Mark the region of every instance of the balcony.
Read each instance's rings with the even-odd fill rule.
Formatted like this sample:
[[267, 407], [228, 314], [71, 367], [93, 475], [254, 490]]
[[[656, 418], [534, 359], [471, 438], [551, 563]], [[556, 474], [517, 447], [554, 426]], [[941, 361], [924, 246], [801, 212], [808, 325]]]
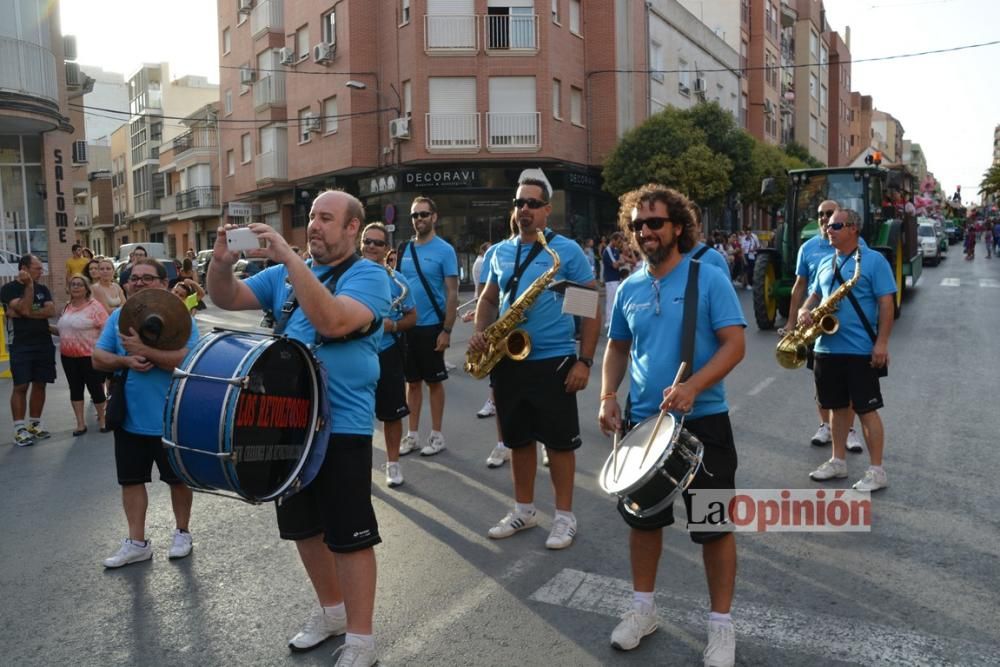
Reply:
[[8, 127], [9, 118], [0, 122], [0, 133], [30, 133], [47, 132], [60, 126], [62, 117], [58, 105], [58, 94], [55, 56], [51, 51], [33, 43], [7, 37], [0, 37], [0, 90], [4, 90], [9, 102], [17, 102], [29, 115], [19, 118], [12, 127]]
[[436, 15], [424, 15], [425, 52], [441, 55], [465, 55], [477, 53], [479, 47], [478, 40], [477, 19], [475, 15]]
[[[219, 200], [219, 188], [214, 186], [199, 186], [178, 193], [175, 198], [175, 204], [177, 212], [180, 213], [200, 209], [218, 209], [220, 205]], [[217, 210], [212, 214], [218, 214]]]
[[133, 204], [134, 218], [158, 216], [160, 212], [158, 206], [160, 201], [154, 197], [154, 192], [147, 192], [138, 194], [133, 197]]
[[490, 151], [511, 151], [538, 150], [540, 146], [540, 112], [514, 113], [503, 113], [487, 112], [488, 139], [487, 146]]
[[167, 195], [161, 198], [160, 198], [157, 205], [160, 212], [160, 216], [163, 221], [177, 219], [175, 201], [175, 196]]
[[284, 107], [286, 104], [285, 81], [285, 72], [275, 72], [261, 78], [253, 86], [255, 110], [259, 112], [271, 107]]
[[283, 32], [283, 19], [284, 15], [283, 4], [283, 0], [259, 0], [252, 9], [251, 16], [251, 32], [253, 40], [269, 32]]
[[217, 136], [215, 130], [210, 128], [199, 128], [190, 130], [180, 135], [173, 140], [172, 145], [175, 157], [183, 153], [196, 148], [214, 149], [217, 148]]
[[255, 156], [255, 174], [257, 183], [268, 181], [286, 181], [288, 168], [287, 161], [287, 153], [284, 151], [269, 151]]
[[484, 15], [484, 34], [487, 53], [494, 52], [501, 52], [505, 54], [533, 54], [538, 52], [538, 15], [527, 15], [513, 14], [511, 15]]
[[480, 133], [480, 113], [429, 113], [425, 115], [426, 147], [428, 151], [478, 152], [481, 146]]
[[90, 222], [90, 217], [86, 215], [76, 215], [74, 219], [74, 229], [80, 230], [83, 229], [89, 229], [91, 225]]

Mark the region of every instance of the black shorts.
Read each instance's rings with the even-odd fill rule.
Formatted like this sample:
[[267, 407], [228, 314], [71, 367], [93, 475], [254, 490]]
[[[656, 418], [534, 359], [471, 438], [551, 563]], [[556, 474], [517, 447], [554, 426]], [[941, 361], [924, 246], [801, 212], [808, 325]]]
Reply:
[[121, 486], [150, 483], [152, 466], [155, 461], [159, 473], [159, 480], [170, 485], [183, 483], [168, 462], [167, 453], [159, 435], [147, 435], [135, 434], [121, 428], [114, 430], [115, 456], [118, 481]]
[[47, 383], [54, 383], [56, 378], [55, 349], [54, 345], [33, 345], [15, 345], [10, 347], [9, 352], [10, 361], [9, 362], [13, 385], [18, 386], [36, 382]]
[[371, 500], [372, 436], [348, 434], [334, 434], [330, 437], [324, 462], [315, 480], [303, 490], [276, 506], [280, 538], [288, 540], [301, 540], [323, 533], [325, 542], [332, 552], [347, 553], [362, 550], [379, 544], [381, 540]]
[[504, 357], [491, 372], [491, 383], [503, 442], [510, 448], [518, 448], [536, 441], [543, 443], [547, 448], [560, 451], [570, 451], [579, 448], [581, 444], [576, 393], [567, 393], [564, 380], [577, 359], [574, 354], [545, 359], [516, 362]]
[[419, 382], [436, 383], [447, 379], [448, 375], [444, 362], [444, 353], [435, 350], [438, 335], [443, 329], [442, 325], [431, 325], [429, 326], [417, 326], [405, 332], [407, 351], [405, 362], [405, 380], [410, 383]]
[[384, 422], [391, 422], [401, 419], [410, 413], [406, 398], [406, 391], [404, 373], [404, 364], [403, 343], [399, 342], [379, 353], [380, 374], [375, 393], [375, 415], [378, 420]]
[[[720, 413], [685, 421], [684, 428], [698, 438], [704, 445], [703, 464], [694, 477], [689, 489], [706, 489], [735, 490], [735, 474], [739, 463], [728, 413]], [[658, 529], [674, 524], [673, 504], [669, 505], [662, 511], [649, 517], [639, 518], [628, 513], [624, 508], [623, 502], [618, 500], [618, 511], [630, 527], [642, 530], [651, 530]], [[732, 531], [709, 532], [692, 530], [689, 534], [692, 541], [699, 544], [710, 542]], [[687, 521], [691, 522], [691, 502], [689, 494], [685, 490], [682, 494], [686, 509]]]
[[817, 400], [821, 409], [840, 409], [852, 407], [857, 414], [863, 414], [877, 410], [884, 406], [879, 379], [882, 370], [871, 367], [869, 356], [828, 354], [816, 353], [814, 372]]

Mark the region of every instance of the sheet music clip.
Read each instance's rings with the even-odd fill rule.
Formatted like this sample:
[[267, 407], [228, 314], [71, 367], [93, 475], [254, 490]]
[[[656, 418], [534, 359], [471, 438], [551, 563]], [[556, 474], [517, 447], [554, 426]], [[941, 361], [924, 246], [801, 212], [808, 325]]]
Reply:
[[548, 290], [564, 295], [562, 313], [581, 317], [592, 318], [597, 316], [599, 297], [599, 293], [596, 288], [566, 280], [555, 281]]

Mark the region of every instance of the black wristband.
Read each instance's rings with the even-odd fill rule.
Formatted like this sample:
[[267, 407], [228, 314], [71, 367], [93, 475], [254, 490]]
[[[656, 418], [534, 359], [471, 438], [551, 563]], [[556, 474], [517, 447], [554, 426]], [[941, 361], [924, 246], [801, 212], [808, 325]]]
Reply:
[[592, 358], [588, 357], [582, 357], [582, 356], [578, 358], [578, 361], [582, 363], [589, 368], [592, 368], [594, 362]]
[[444, 332], [450, 335], [452, 331], [452, 329], [447, 327], [442, 327], [443, 332]]

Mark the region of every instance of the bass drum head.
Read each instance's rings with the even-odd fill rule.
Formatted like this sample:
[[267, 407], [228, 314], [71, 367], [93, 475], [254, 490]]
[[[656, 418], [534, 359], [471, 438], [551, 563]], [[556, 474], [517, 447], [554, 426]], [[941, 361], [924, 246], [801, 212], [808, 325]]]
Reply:
[[617, 460], [617, 472], [613, 469], [614, 455], [609, 456], [599, 476], [599, 484], [604, 491], [610, 494], [621, 494], [638, 485], [659, 467], [659, 463], [669, 452], [677, 424], [673, 416], [669, 414], [664, 415], [655, 439], [650, 446], [649, 453], [645, 457], [645, 462], [640, 464], [643, 458], [646, 445], [659, 417], [658, 413], [646, 419], [635, 427], [619, 441]]
[[308, 351], [300, 345], [283, 338], [270, 344], [253, 363], [247, 374], [247, 385], [239, 391], [234, 410], [231, 434], [231, 450], [240, 487], [245, 495], [256, 500], [268, 501], [281, 494], [301, 469], [312, 443], [318, 412], [317, 400], [320, 395], [317, 370]]

